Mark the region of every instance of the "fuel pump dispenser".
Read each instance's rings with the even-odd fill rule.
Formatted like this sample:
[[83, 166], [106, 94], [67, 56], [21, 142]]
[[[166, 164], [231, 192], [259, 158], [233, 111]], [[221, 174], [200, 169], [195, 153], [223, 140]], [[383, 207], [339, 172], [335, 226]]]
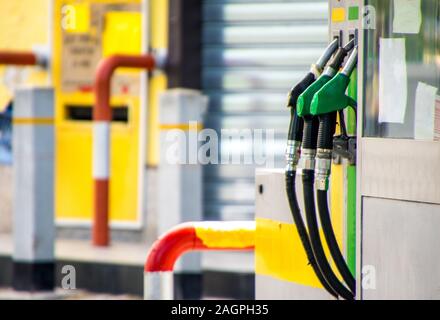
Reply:
[[[282, 172], [266, 170], [257, 170], [256, 178], [257, 190], [265, 190], [257, 194], [256, 207], [257, 230], [256, 249], [256, 299], [327, 299], [341, 298], [347, 300], [355, 299], [357, 290], [355, 278], [347, 264], [353, 266], [353, 259], [348, 260], [347, 250], [343, 254], [341, 249], [353, 248], [355, 241], [353, 235], [347, 236], [348, 205], [344, 195], [347, 184], [344, 172], [347, 162], [332, 161], [332, 155], [351, 155], [356, 145], [356, 139], [348, 136], [345, 122], [347, 118], [348, 128], [353, 129], [353, 116], [344, 117], [344, 111], [333, 113], [335, 128], [337, 121], [342, 134], [334, 136], [333, 131], [326, 135], [331, 144], [330, 150], [325, 155], [331, 160], [324, 165], [335, 167], [335, 174], [331, 176], [332, 182], [326, 185], [331, 187], [331, 210], [325, 211], [323, 205], [328, 205], [325, 191], [325, 204], [322, 200], [324, 193], [317, 196], [323, 204], [315, 206], [315, 188], [321, 184], [322, 154], [318, 139], [323, 134], [320, 117], [312, 111], [314, 97], [336, 79], [340, 81], [341, 74], [340, 69], [343, 65], [349, 77], [352, 71], [351, 62], [357, 54], [358, 35], [362, 17], [362, 7], [355, 1], [329, 0], [330, 18], [329, 30], [330, 46], [334, 49], [328, 55], [319, 74], [309, 74], [290, 92], [289, 103], [291, 114], [286, 155], [287, 167]], [[347, 103], [347, 99], [341, 102], [345, 108], [349, 105], [355, 105], [354, 98]], [[285, 195], [287, 190], [287, 199], [275, 202], [272, 199], [280, 199], [278, 194]], [[353, 163], [357, 155], [353, 155], [348, 163]], [[271, 288], [271, 297], [266, 294], [267, 288]], [[345, 82], [344, 99], [348, 83]], [[295, 179], [297, 173], [303, 179]], [[320, 219], [316, 217], [319, 209]], [[339, 120], [335, 117], [339, 112]]]
[[339, 49], [330, 62], [323, 75], [304, 92], [298, 99], [298, 115], [304, 117], [304, 127], [302, 157], [304, 157], [302, 174], [303, 178], [304, 208], [305, 208], [306, 218], [312, 249], [320, 270], [329, 284], [342, 298], [350, 300], [354, 299], [355, 287], [355, 281], [348, 271], [348, 268], [344, 268], [345, 264], [336, 264], [349, 288], [348, 289], [341, 283], [332, 269], [327, 259], [321, 239], [316, 214], [314, 191], [315, 159], [317, 148], [319, 121], [317, 117], [311, 113], [311, 103], [315, 94], [330, 81], [342, 64], [346, 56], [354, 46], [354, 40], [351, 40], [346, 46]]
[[[349, 58], [332, 67], [331, 61], [318, 79], [307, 87], [297, 98], [298, 119], [294, 119], [293, 128], [304, 126], [302, 143], [299, 143], [300, 134], [294, 136], [296, 143], [289, 142], [288, 157], [293, 172], [301, 155], [297, 171], [304, 179], [295, 179], [286, 174], [286, 170], [258, 170], [256, 174], [257, 193], [256, 202], [257, 227], [255, 253], [256, 259], [256, 299], [332, 299], [336, 296], [346, 299], [439, 299], [440, 273], [440, 252], [432, 249], [440, 246], [438, 227], [440, 223], [440, 52], [439, 41], [440, 2], [436, 0], [412, 1], [378, 0], [329, 0], [329, 39], [339, 38], [341, 44], [354, 42]], [[300, 210], [305, 213], [306, 222], [301, 227], [297, 215], [301, 216]], [[307, 235], [309, 245], [298, 237], [302, 233]], [[285, 195], [286, 186], [288, 191], [298, 193]], [[317, 266], [309, 267], [308, 262], [315, 262]]]

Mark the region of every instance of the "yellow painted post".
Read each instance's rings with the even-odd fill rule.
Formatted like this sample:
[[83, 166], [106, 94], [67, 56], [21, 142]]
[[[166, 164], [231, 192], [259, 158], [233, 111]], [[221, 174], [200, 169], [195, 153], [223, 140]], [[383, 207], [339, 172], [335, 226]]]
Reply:
[[[150, 86], [148, 120], [148, 138], [147, 155], [146, 157], [148, 166], [156, 167], [159, 162], [159, 109], [159, 94], [167, 89], [167, 77], [163, 72], [157, 71], [150, 80]], [[168, 45], [168, 12], [169, 8], [168, 4], [168, 0], [151, 0], [151, 45], [152, 49], [159, 50], [167, 49]]]

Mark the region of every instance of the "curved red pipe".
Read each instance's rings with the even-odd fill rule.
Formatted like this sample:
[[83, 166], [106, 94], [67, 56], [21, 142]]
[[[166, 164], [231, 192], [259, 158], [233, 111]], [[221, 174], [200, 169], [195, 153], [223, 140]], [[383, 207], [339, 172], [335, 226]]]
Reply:
[[197, 248], [201, 249], [205, 248], [200, 240], [196, 237], [196, 233], [194, 227], [190, 225], [183, 225], [171, 230], [153, 244], [152, 248], [150, 250], [145, 266], [145, 272], [168, 271], [172, 271], [175, 263], [180, 256], [189, 251], [196, 250]]
[[10, 65], [25, 66], [29, 66], [36, 65], [37, 63], [37, 58], [35, 54], [31, 52], [26, 52], [4, 51], [0, 51], [0, 65]]
[[[96, 71], [94, 88], [95, 92], [96, 101], [93, 113], [93, 121], [111, 122], [112, 116], [110, 103], [111, 89], [111, 79], [116, 69], [120, 67], [143, 69], [150, 71], [155, 68], [155, 60], [153, 55], [145, 55], [134, 56], [126, 55], [116, 55], [105, 58], [99, 64]], [[94, 197], [94, 219], [92, 235], [94, 245], [99, 246], [109, 246], [109, 228], [108, 224], [109, 216], [109, 179], [101, 180], [95, 180], [94, 187], [95, 192]]]
[[94, 87], [96, 96], [96, 102], [94, 112], [94, 121], [111, 121], [110, 95], [111, 93], [111, 79], [115, 70], [120, 67], [144, 69], [151, 71], [155, 68], [155, 60], [153, 55], [148, 54], [146, 55], [133, 56], [127, 55], [116, 55], [103, 59], [98, 65], [95, 77], [95, 83]]
[[253, 247], [240, 248], [226, 247], [216, 247], [214, 248], [206, 246], [197, 236], [194, 225], [188, 223], [182, 224], [172, 229], [154, 243], [149, 252], [144, 268], [144, 272], [162, 272], [173, 271], [176, 261], [184, 254], [191, 251], [209, 250], [214, 251], [226, 250], [233, 251], [243, 251], [252, 250]]

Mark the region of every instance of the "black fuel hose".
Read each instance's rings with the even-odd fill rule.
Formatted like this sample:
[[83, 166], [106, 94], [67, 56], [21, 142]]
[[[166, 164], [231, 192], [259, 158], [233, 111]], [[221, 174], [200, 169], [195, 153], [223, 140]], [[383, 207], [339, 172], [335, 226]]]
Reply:
[[[328, 261], [321, 241], [316, 213], [314, 191], [314, 167], [303, 168], [303, 179], [304, 201], [307, 225], [310, 240], [314, 256], [321, 272], [330, 286], [338, 293], [338, 295], [347, 300], [353, 300], [355, 295], [343, 285], [336, 276], [331, 267]], [[317, 147], [317, 141], [319, 130], [319, 121], [318, 117], [306, 116], [304, 120], [303, 149], [314, 150], [316, 151]]]
[[296, 171], [286, 171], [286, 187], [290, 209], [300, 239], [306, 254], [308, 261], [312, 268], [319, 281], [326, 291], [337, 299], [338, 295], [337, 292], [329, 285], [317, 264], [311, 245], [306, 227], [302, 218], [296, 195], [296, 188], [295, 184], [296, 180]]
[[303, 170], [304, 206], [305, 204], [306, 217], [308, 230], [313, 251], [319, 267], [321, 271], [332, 288], [343, 298], [347, 300], [354, 300], [354, 294], [341, 283], [333, 271], [328, 261], [321, 241], [316, 214], [314, 192], [314, 170]]
[[298, 84], [293, 87], [289, 95], [288, 100], [288, 106], [291, 111], [291, 117], [288, 134], [288, 140], [293, 141], [297, 141], [301, 142], [303, 133], [303, 119], [297, 115], [296, 108], [298, 97], [316, 80], [316, 76], [310, 71]]
[[[298, 203], [296, 192], [296, 171], [293, 167], [285, 171], [286, 191], [291, 212], [294, 223], [295, 223], [297, 232], [307, 257], [309, 265], [311, 266], [320, 283], [328, 293], [336, 298], [339, 296], [336, 292], [327, 282], [316, 262], [310, 242], [309, 237]], [[288, 106], [291, 110], [291, 118], [289, 127], [288, 138], [289, 141], [295, 141], [300, 143], [303, 139], [303, 131], [304, 123], [303, 119], [297, 115], [296, 108], [297, 100], [300, 95], [316, 80], [316, 76], [311, 72], [306, 75], [304, 79], [297, 84], [291, 91], [288, 98]]]
[[[327, 244], [329, 248], [332, 257], [339, 271], [345, 282], [352, 292], [355, 293], [356, 289], [356, 282], [347, 265], [342, 254], [337, 241], [335, 235], [330, 216], [328, 204], [328, 190], [317, 190], [317, 200], [318, 208], [321, 224]], [[318, 149], [329, 150], [329, 151], [333, 149], [333, 137], [335, 133], [337, 117], [336, 112], [320, 116], [320, 121], [318, 139]]]
[[293, 87], [289, 95], [288, 106], [291, 110], [291, 117], [288, 135], [288, 150], [287, 154], [288, 165], [286, 171], [286, 190], [291, 211], [292, 216], [299, 236], [308, 260], [314, 271], [319, 281], [326, 291], [336, 298], [338, 298], [337, 292], [329, 285], [317, 264], [310, 241], [308, 233], [301, 214], [297, 199], [295, 181], [296, 183], [296, 168], [299, 158], [301, 145], [303, 138], [304, 120], [297, 115], [296, 109], [298, 97], [316, 80], [317, 74], [322, 72], [322, 70], [338, 47], [338, 41], [334, 40], [326, 49], [323, 54], [319, 59], [316, 65], [312, 66], [312, 71], [307, 74], [298, 84]]

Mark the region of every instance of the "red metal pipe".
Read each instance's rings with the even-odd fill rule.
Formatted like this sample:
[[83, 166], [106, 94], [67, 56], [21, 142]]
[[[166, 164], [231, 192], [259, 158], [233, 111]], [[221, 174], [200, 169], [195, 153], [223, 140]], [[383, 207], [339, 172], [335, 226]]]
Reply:
[[111, 79], [115, 70], [120, 67], [141, 69], [145, 69], [151, 72], [155, 67], [155, 59], [153, 55], [148, 54], [146, 55], [133, 56], [127, 55], [116, 55], [103, 59], [98, 65], [95, 78], [95, 85], [96, 103], [94, 111], [94, 121], [111, 121], [111, 110], [110, 103]]
[[94, 246], [109, 246], [109, 183], [110, 151], [110, 124], [112, 119], [112, 115], [110, 103], [111, 89], [111, 78], [118, 67], [144, 69], [150, 71], [155, 68], [155, 62], [154, 55], [146, 55], [133, 56], [123, 55], [117, 55], [106, 58], [101, 61], [97, 68], [94, 87], [96, 99], [93, 115], [94, 125], [94, 173], [94, 219], [92, 235]]
[[30, 66], [37, 65], [37, 61], [38, 61], [37, 57], [34, 53], [30, 52], [25, 52], [5, 51], [0, 51], [0, 65], [9, 65], [26, 66]]
[[[253, 245], [237, 246], [228, 245], [222, 246], [207, 246], [199, 237], [196, 231], [196, 227], [194, 223], [184, 223], [172, 229], [155, 242], [149, 252], [144, 268], [144, 272], [164, 272], [173, 271], [176, 261], [184, 254], [191, 251], [199, 251], [203, 250], [218, 251], [246, 251], [255, 249]], [[226, 233], [223, 233], [224, 238], [228, 236]], [[213, 234], [217, 231], [213, 230]], [[226, 221], [224, 224], [228, 224]]]

